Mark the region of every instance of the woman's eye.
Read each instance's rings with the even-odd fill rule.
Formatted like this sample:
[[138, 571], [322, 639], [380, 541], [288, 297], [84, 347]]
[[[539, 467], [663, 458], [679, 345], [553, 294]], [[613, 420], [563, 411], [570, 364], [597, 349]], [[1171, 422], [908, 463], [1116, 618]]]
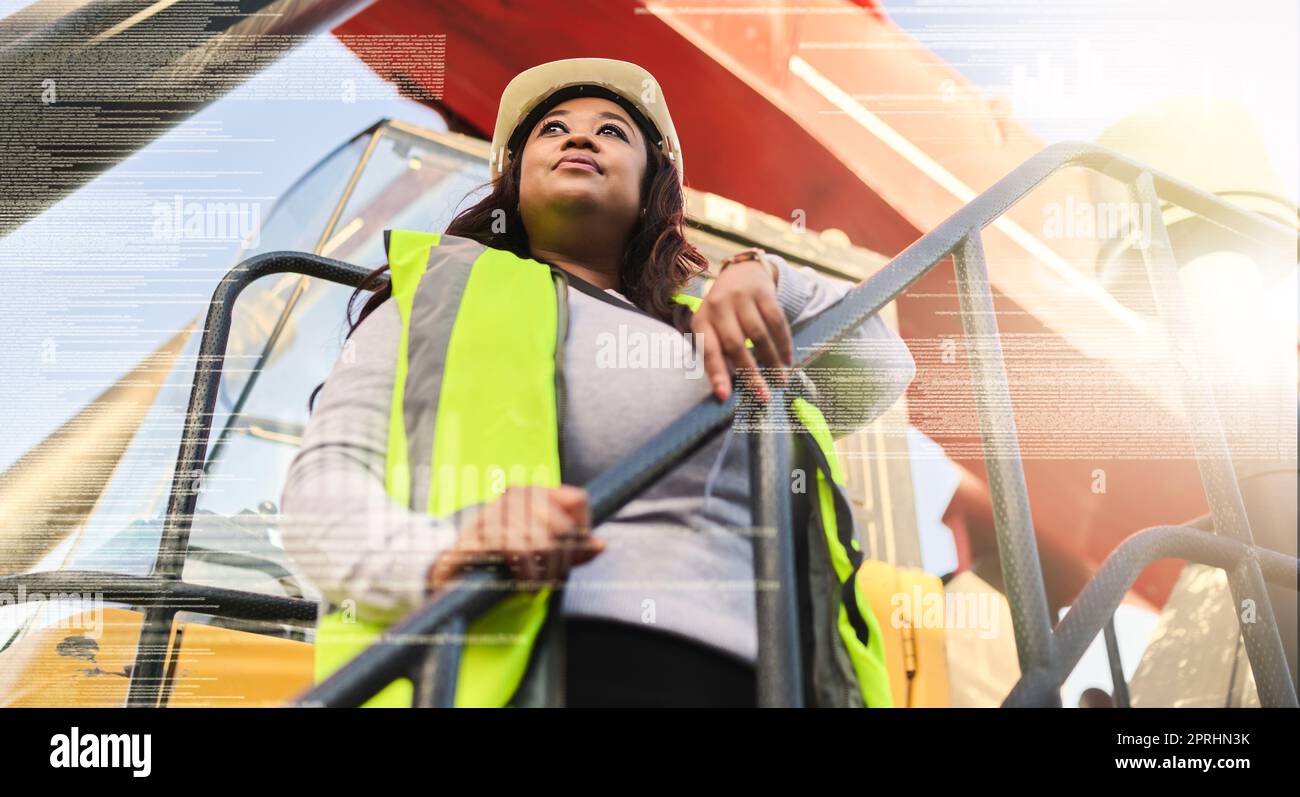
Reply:
[[611, 130], [617, 134], [617, 136], [627, 142], [627, 136], [621, 128], [612, 124], [606, 124], [601, 128], [601, 132], [607, 130]]
[[558, 121], [553, 120], [545, 123], [540, 130], [539, 133], [544, 133], [553, 128], [557, 128], [561, 130], [565, 130], [564, 126]]

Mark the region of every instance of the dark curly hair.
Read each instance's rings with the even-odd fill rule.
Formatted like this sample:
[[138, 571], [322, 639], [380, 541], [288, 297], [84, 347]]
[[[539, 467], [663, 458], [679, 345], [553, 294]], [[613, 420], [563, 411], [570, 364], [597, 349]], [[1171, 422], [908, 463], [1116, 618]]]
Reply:
[[[645, 136], [648, 164], [641, 188], [643, 213], [631, 235], [623, 257], [620, 276], [620, 291], [637, 307], [684, 333], [690, 331], [692, 311], [672, 299], [695, 277], [708, 271], [708, 259], [685, 238], [684, 195], [674, 166], [667, 156]], [[446, 229], [445, 234], [467, 238], [489, 247], [508, 251], [522, 258], [532, 258], [526, 229], [518, 210], [521, 157], [515, 157], [509, 170], [493, 182], [491, 192], [482, 200], [456, 215]], [[388, 263], [371, 271], [352, 295], [347, 305], [348, 338], [365, 318], [392, 295], [387, 277]], [[370, 295], [357, 310], [356, 303], [369, 291]], [[320, 389], [319, 385], [309, 401], [309, 409]], [[501, 213], [505, 214], [505, 225], [500, 225]]]

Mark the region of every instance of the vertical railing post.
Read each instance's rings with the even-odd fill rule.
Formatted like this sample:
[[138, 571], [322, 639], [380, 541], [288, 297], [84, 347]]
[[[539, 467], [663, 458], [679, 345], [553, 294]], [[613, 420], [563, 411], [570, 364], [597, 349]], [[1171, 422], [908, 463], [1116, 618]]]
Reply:
[[760, 707], [802, 707], [804, 703], [794, 539], [790, 485], [791, 441], [784, 391], [773, 390], [766, 405], [751, 404], [749, 414], [756, 427], [748, 431], [750, 492], [757, 630], [757, 702]]
[[158, 708], [165, 679], [165, 670], [176, 615], [179, 609], [165, 602], [159, 605], [152, 606], [145, 610], [134, 661], [128, 681], [126, 708]]
[[550, 595], [547, 622], [549, 627], [546, 632], [548, 636], [546, 655], [548, 659], [544, 673], [545, 679], [542, 705], [547, 708], [564, 708], [567, 704], [567, 658], [568, 654], [567, 633], [567, 625], [563, 611], [564, 584], [560, 583]]
[[419, 708], [453, 708], [464, 639], [469, 624], [463, 615], [455, 615], [435, 632], [428, 652], [421, 661], [415, 678], [412, 705]]
[[[1254, 547], [1254, 540], [1211, 387], [1205, 379], [1197, 355], [1196, 333], [1150, 172], [1141, 173], [1132, 190], [1144, 218], [1152, 219], [1146, 247], [1140, 248], [1157, 309], [1166, 326], [1181, 395], [1215, 532]], [[1296, 693], [1257, 556], [1251, 555], [1227, 574], [1236, 609], [1240, 613], [1253, 606], [1255, 621], [1239, 623], [1263, 707], [1297, 706]]]
[[1103, 630], [1108, 659], [1112, 680], [1112, 696], [1115, 708], [1131, 708], [1126, 679], [1124, 674], [1115, 624], [1114, 613], [1107, 620]]
[[[1050, 668], [1053, 658], [1052, 628], [1034, 530], [990, 284], [979, 231], [972, 230], [957, 247], [954, 258], [962, 320], [974, 383], [974, 391], [994, 513], [997, 541], [1006, 593], [1011, 610], [1021, 673]], [[1055, 706], [1060, 705], [1059, 691], [1039, 696], [1042, 702]]]

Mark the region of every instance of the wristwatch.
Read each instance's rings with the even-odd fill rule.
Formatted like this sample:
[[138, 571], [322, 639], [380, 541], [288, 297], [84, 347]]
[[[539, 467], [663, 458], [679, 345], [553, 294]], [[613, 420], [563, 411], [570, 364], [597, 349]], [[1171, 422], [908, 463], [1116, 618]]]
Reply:
[[764, 250], [758, 247], [750, 247], [722, 261], [719, 270], [719, 275], [729, 266], [739, 262], [757, 260], [766, 267], [775, 285], [779, 282], [779, 267], [767, 254]]

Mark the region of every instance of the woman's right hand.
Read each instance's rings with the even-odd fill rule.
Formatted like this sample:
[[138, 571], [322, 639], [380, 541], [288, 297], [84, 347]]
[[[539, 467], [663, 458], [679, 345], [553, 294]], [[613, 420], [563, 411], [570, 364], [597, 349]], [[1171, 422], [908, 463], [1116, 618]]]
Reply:
[[478, 565], [506, 565], [516, 581], [539, 582], [527, 588], [550, 586], [564, 578], [571, 567], [588, 562], [605, 549], [605, 542], [590, 534], [590, 515], [586, 491], [576, 486], [563, 485], [555, 488], [535, 487], [511, 487], [498, 498], [466, 513], [455, 545], [439, 556], [429, 571], [429, 585], [434, 591], [446, 585], [466, 569]]

